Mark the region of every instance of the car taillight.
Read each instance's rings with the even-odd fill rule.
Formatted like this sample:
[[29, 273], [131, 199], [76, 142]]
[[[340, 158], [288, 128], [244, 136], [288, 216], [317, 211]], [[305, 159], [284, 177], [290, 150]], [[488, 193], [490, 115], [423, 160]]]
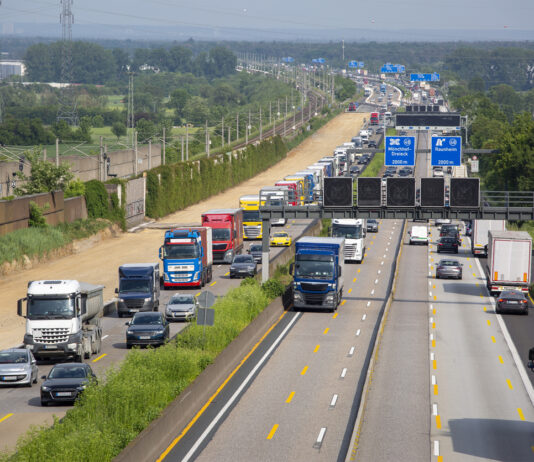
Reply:
[[527, 300], [521, 300], [523, 301], [521, 302], [526, 304], [527, 302]]
[[498, 302], [501, 303], [505, 300], [502, 299], [499, 299]]
[[444, 244], [440, 243], [439, 242], [439, 246], [442, 246]]

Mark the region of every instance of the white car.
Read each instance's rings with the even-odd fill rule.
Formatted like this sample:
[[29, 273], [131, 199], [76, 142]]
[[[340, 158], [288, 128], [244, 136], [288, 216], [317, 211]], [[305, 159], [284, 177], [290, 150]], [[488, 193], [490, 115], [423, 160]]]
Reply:
[[428, 230], [427, 226], [416, 226], [414, 225], [409, 232], [410, 238], [410, 242], [409, 240], [410, 245], [419, 244], [428, 245]]
[[440, 226], [444, 224], [451, 224], [451, 219], [441, 218], [435, 220], [435, 226], [439, 227]]

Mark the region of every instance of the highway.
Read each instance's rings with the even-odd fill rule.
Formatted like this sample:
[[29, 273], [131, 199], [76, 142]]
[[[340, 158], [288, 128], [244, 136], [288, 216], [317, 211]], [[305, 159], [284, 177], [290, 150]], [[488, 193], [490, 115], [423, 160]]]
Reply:
[[[4, 421], [0, 421], [0, 449], [13, 448], [18, 437], [25, 433], [31, 425], [51, 424], [53, 420], [52, 415], [62, 417], [71, 406], [63, 404], [40, 407], [40, 378], [39, 383], [30, 388], [14, 387], [0, 387], [0, 419], [9, 415]], [[123, 360], [128, 351], [126, 347], [125, 336], [127, 318], [118, 318], [116, 312], [111, 315], [103, 317], [103, 341], [100, 355], [87, 360], [99, 378], [103, 377], [107, 368]], [[212, 282], [207, 285], [206, 289], [210, 291], [216, 296], [223, 296], [230, 288], [239, 286], [241, 280], [229, 278], [228, 265], [214, 265]], [[301, 235], [305, 228], [310, 224], [312, 220], [299, 220], [298, 222], [290, 221], [284, 227], [294, 239]], [[161, 290], [159, 311], [164, 312], [166, 304], [172, 295], [179, 291], [173, 290]], [[39, 362], [39, 377], [48, 373], [53, 366], [52, 362]], [[172, 337], [180, 332], [188, 323], [172, 322], [170, 328]], [[273, 258], [281, 252], [283, 248], [271, 248], [270, 257]], [[244, 241], [247, 248], [252, 243], [261, 241]], [[195, 289], [195, 293], [200, 294], [201, 290]], [[282, 229], [277, 225], [273, 230]], [[163, 228], [160, 233], [165, 234]], [[158, 223], [159, 227], [165, 226]]]

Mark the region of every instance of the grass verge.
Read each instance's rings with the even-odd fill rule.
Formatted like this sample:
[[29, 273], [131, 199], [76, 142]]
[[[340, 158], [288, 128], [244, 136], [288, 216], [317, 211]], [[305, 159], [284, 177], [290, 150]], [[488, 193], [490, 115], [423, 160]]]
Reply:
[[133, 349], [119, 366], [108, 371], [105, 380], [89, 385], [80, 399], [60, 422], [57, 418], [52, 427], [35, 428], [18, 441], [16, 452], [12, 454], [4, 453], [0, 456], [0, 462], [8, 462], [53, 460], [57, 462], [68, 462], [77, 460], [101, 462], [111, 460], [153, 420], [158, 417], [165, 407], [185, 389], [201, 372], [274, 298], [282, 294], [285, 287], [283, 281], [289, 277], [286, 266], [277, 269], [276, 276], [261, 287], [254, 279], [244, 280], [240, 287], [233, 289], [215, 303], [215, 325], [206, 329], [203, 338], [203, 326], [198, 326], [194, 323], [173, 341], [160, 348], [144, 350]]
[[24, 255], [30, 258], [37, 257], [44, 257], [52, 251], [65, 246], [74, 240], [88, 237], [111, 225], [110, 221], [102, 219], [88, 219], [86, 220], [80, 220], [70, 223], [63, 223], [57, 226], [42, 228], [27, 228], [14, 231], [0, 237], [0, 263], [16, 261], [21, 261]]

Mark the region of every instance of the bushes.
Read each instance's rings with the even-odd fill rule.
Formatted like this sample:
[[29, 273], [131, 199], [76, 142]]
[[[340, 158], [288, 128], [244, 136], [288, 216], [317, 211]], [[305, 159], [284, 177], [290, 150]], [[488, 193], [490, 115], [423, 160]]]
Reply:
[[[85, 183], [85, 196], [88, 215], [89, 218], [104, 218], [120, 224], [123, 230], [126, 228], [125, 213], [125, 207], [119, 205], [119, 199], [117, 193], [112, 193], [109, 197], [104, 184], [97, 180], [91, 180]], [[125, 203], [124, 193], [122, 199], [122, 204]], [[115, 180], [114, 183], [118, 182], [121, 183], [121, 180]], [[125, 191], [124, 184], [121, 191]]]
[[158, 218], [186, 207], [225, 190], [242, 182], [280, 161], [287, 154], [287, 149], [279, 136], [271, 140], [265, 141], [257, 146], [249, 146], [237, 154], [237, 159], [233, 157], [230, 162], [229, 156], [225, 155], [215, 158], [204, 158], [200, 160], [161, 166], [147, 172], [147, 185], [146, 214], [151, 217]]

